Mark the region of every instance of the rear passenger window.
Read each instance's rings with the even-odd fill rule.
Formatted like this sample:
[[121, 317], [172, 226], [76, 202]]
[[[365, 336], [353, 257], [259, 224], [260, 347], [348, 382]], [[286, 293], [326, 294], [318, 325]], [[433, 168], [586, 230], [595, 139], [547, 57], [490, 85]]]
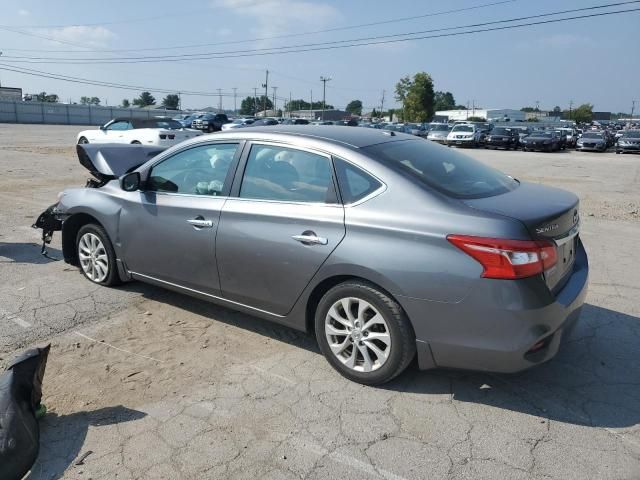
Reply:
[[283, 147], [262, 145], [254, 145], [251, 149], [245, 170], [240, 192], [240, 197], [247, 198], [284, 201], [318, 203], [336, 203], [336, 194], [332, 174], [331, 160], [327, 157], [300, 150]]
[[354, 203], [370, 194], [382, 186], [382, 184], [372, 176], [347, 162], [340, 159], [335, 159], [335, 162], [339, 185], [342, 197], [343, 203], [346, 204]]

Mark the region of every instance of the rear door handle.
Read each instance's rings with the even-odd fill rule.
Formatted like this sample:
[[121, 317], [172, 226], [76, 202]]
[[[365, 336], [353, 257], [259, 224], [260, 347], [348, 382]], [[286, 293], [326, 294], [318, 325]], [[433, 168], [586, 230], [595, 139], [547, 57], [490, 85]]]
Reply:
[[295, 235], [291, 238], [297, 241], [306, 245], [328, 245], [328, 239], [326, 238], [317, 236], [314, 232], [306, 231], [299, 235]]
[[206, 220], [202, 217], [195, 217], [197, 218], [187, 220], [187, 224], [188, 223], [196, 228], [212, 228], [213, 226], [213, 221], [209, 220]]

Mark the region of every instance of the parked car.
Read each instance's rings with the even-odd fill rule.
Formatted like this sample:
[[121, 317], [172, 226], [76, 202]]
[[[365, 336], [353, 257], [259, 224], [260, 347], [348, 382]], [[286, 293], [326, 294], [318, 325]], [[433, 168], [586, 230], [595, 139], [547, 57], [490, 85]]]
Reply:
[[231, 121], [231, 122], [222, 125], [222, 131], [245, 127], [251, 125], [256, 121], [252, 118], [240, 118]]
[[608, 146], [608, 140], [604, 133], [597, 131], [586, 131], [577, 141], [576, 146], [576, 150], [581, 150], [603, 152], [607, 150]]
[[137, 144], [163, 146], [167, 147], [202, 134], [200, 131], [184, 128], [180, 123], [172, 119], [159, 118], [145, 119], [115, 118], [97, 129], [80, 131], [77, 135], [77, 144], [98, 143], [114, 143]]
[[279, 125], [279, 122], [274, 118], [261, 118], [263, 119], [258, 119], [250, 126], [270, 126]]
[[560, 150], [560, 140], [558, 134], [554, 131], [537, 130], [532, 132], [521, 140], [522, 147], [524, 151], [543, 151], [550, 152]]
[[640, 152], [640, 130], [625, 130], [620, 138], [618, 138], [616, 145], [616, 153], [623, 153]]
[[444, 123], [431, 123], [428, 132], [427, 139], [440, 144], [446, 144], [447, 138], [450, 128], [448, 124]]
[[485, 132], [478, 127], [477, 125], [469, 123], [461, 123], [454, 125], [453, 129], [448, 133], [446, 142], [447, 146], [459, 146], [478, 147], [484, 139]]
[[428, 133], [428, 128], [425, 124], [415, 123], [406, 123], [403, 129], [404, 133], [406, 133], [417, 136], [423, 137], [427, 137]]
[[561, 128], [556, 130], [560, 135], [564, 135], [566, 139], [566, 148], [574, 148], [577, 141], [578, 135], [575, 129], [571, 128]]
[[564, 150], [566, 149], [567, 145], [567, 138], [566, 133], [559, 129], [550, 129], [553, 130], [558, 138], [559, 144], [559, 149]]
[[209, 133], [222, 130], [222, 125], [229, 123], [228, 117], [224, 114], [218, 113], [218, 114], [209, 113], [204, 115], [194, 120], [191, 127]]
[[124, 281], [138, 280], [169, 288], [302, 330], [315, 331], [320, 349], [334, 368], [349, 379], [366, 384], [381, 384], [400, 374], [417, 354], [419, 368], [449, 367], [513, 373], [551, 360], [578, 315], [587, 291], [588, 262], [579, 234], [578, 198], [573, 193], [515, 179], [462, 154], [406, 134], [344, 127], [282, 126], [278, 128], [246, 128], [201, 137], [169, 149], [149, 159], [143, 153], [147, 147], [139, 147], [135, 155], [125, 154], [135, 147], [119, 146], [78, 145], [80, 161], [98, 178], [92, 187], [67, 189], [38, 220], [45, 239], [61, 229], [64, 261], [78, 266], [83, 275], [94, 284], [112, 286]]
[[287, 118], [281, 123], [284, 125], [307, 125], [310, 123], [307, 119], [299, 118]]
[[493, 148], [491, 149], [503, 148], [507, 150], [512, 149], [517, 149], [519, 145], [519, 137], [518, 132], [513, 129], [504, 127], [494, 127], [492, 131], [485, 137], [485, 148]]

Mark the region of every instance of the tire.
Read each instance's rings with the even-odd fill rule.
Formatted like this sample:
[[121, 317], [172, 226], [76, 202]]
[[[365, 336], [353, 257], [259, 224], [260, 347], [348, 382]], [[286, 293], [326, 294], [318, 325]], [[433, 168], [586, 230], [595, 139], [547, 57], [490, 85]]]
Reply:
[[213, 126], [209, 125], [207, 128], [207, 133], [213, 133], [215, 129], [214, 128]]
[[79, 267], [85, 278], [94, 283], [106, 286], [113, 286], [121, 283], [118, 273], [117, 268], [115, 252], [107, 234], [103, 228], [99, 225], [90, 223], [85, 225], [80, 228], [76, 237], [76, 253]]
[[622, 151], [616, 150], [616, 154], [620, 154], [621, 152]]
[[80, 144], [89, 144], [89, 142], [87, 138], [83, 136], [84, 137], [80, 137], [77, 143]]
[[[315, 313], [315, 332], [320, 349], [331, 366], [348, 380], [367, 385], [379, 385], [391, 380], [404, 371], [413, 359], [416, 351], [415, 336], [411, 325], [400, 305], [377, 287], [364, 281], [347, 281], [332, 288], [320, 300]], [[373, 323], [366, 330], [362, 328], [377, 313], [382, 321]], [[351, 310], [351, 318], [346, 312], [344, 304]], [[343, 330], [345, 334], [331, 335]], [[369, 359], [368, 366], [363, 351]], [[332, 346], [335, 350], [342, 348], [339, 352], [334, 353]], [[380, 338], [366, 339], [375, 335]], [[377, 355], [375, 349], [382, 354]]]
[[136, 145], [141, 145], [141, 142], [136, 140], [135, 140], [131, 142], [131, 144]]

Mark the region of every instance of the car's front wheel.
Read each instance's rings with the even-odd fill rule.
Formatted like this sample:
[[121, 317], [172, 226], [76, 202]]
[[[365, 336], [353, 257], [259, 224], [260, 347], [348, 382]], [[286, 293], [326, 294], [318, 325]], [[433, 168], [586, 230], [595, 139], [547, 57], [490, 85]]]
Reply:
[[89, 142], [87, 138], [83, 136], [84, 137], [80, 137], [78, 141], [78, 144], [88, 144]]
[[399, 304], [388, 295], [373, 285], [358, 281], [350, 281], [335, 286], [324, 295], [317, 306], [315, 317], [315, 330], [319, 347], [330, 364], [343, 376], [355, 382], [370, 385], [382, 384], [389, 381], [404, 371], [415, 355], [415, 337], [411, 324]]
[[78, 263], [82, 272], [86, 278], [95, 283], [107, 286], [111, 286], [120, 283], [120, 279], [117, 270], [115, 252], [107, 234], [101, 226], [94, 224], [87, 224], [79, 229], [76, 239], [76, 244]]

